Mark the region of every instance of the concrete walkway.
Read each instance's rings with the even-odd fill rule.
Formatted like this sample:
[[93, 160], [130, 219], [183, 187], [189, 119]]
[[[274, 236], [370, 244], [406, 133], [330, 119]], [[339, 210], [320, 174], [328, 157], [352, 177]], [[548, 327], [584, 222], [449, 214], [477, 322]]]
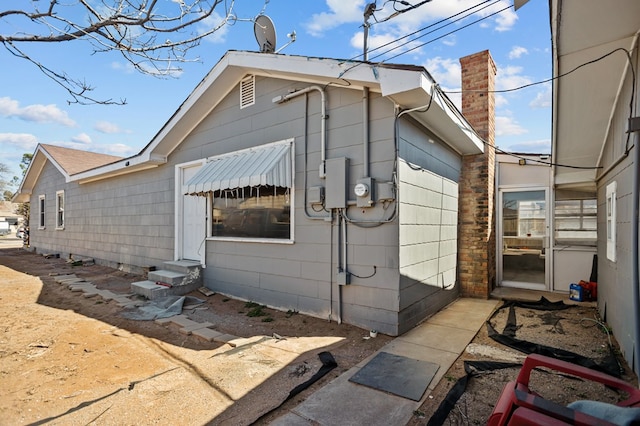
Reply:
[[409, 358], [438, 364], [439, 368], [420, 401], [411, 400], [351, 382], [350, 378], [377, 355], [374, 354], [314, 393], [288, 413], [270, 424], [279, 426], [300, 425], [404, 425], [409, 421], [414, 411], [418, 409], [480, 329], [498, 304], [499, 300], [483, 300], [462, 298], [456, 301], [417, 327], [393, 340], [383, 347], [380, 351]]

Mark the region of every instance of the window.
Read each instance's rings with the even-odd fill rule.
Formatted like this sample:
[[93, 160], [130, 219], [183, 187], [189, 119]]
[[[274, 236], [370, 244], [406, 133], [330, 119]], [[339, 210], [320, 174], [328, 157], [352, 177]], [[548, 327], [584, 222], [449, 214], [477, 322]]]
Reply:
[[250, 187], [242, 188], [231, 191], [218, 191], [213, 194], [213, 219], [212, 236], [220, 237], [263, 238], [272, 239], [290, 239], [291, 233], [290, 208], [291, 208], [289, 188], [268, 187]]
[[56, 194], [56, 229], [64, 229], [64, 191], [57, 191]]
[[44, 229], [46, 224], [45, 219], [45, 195], [40, 195], [39, 197], [38, 210], [39, 219], [38, 220], [38, 226], [40, 229]]
[[185, 194], [209, 197], [211, 204], [211, 222], [210, 237], [221, 237], [292, 240], [291, 206], [293, 175], [293, 140], [291, 139], [216, 156], [209, 159], [186, 183], [183, 189]]
[[597, 239], [597, 199], [564, 199], [555, 201], [555, 236], [557, 244], [584, 245], [596, 245]]
[[617, 203], [616, 199], [617, 183], [613, 182], [606, 186], [606, 226], [607, 248], [607, 258], [615, 263], [616, 260], [616, 203]]

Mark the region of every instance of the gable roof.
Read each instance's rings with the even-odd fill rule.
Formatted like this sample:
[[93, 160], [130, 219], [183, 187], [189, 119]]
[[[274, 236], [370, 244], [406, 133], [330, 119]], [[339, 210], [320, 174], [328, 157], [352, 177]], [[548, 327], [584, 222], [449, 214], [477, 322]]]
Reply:
[[36, 149], [28, 169], [18, 190], [14, 196], [12, 202], [27, 202], [39, 175], [40, 175], [46, 161], [50, 161], [59, 171], [65, 178], [67, 182], [72, 181], [74, 175], [119, 161], [122, 157], [68, 148], [46, 144], [39, 144]]
[[612, 8], [612, 3], [599, 0], [551, 0], [550, 4], [554, 83], [553, 88], [552, 151], [554, 163], [582, 167], [592, 167], [584, 170], [562, 167], [555, 167], [555, 185], [595, 191], [598, 171], [595, 167], [600, 166], [607, 137], [610, 131], [611, 121], [620, 97], [623, 93], [623, 82], [632, 70], [625, 53], [616, 49], [631, 51], [637, 47], [640, 28], [640, 0], [618, 0]]
[[68, 148], [45, 144], [39, 145], [50, 157], [62, 172], [69, 176], [122, 160], [123, 157]]
[[409, 112], [412, 117], [424, 124], [461, 154], [474, 154], [483, 152], [483, 142], [463, 116], [439, 88], [435, 81], [423, 67], [412, 65], [384, 64], [312, 57], [239, 51], [228, 51], [198, 85], [150, 142], [139, 154], [69, 175], [68, 181], [89, 182], [154, 167], [166, 163], [168, 157], [183, 141], [200, 122], [205, 119], [242, 79], [248, 75], [252, 75], [298, 81], [325, 86], [333, 84], [350, 89], [361, 90], [366, 87], [388, 98], [402, 110], [414, 110]]

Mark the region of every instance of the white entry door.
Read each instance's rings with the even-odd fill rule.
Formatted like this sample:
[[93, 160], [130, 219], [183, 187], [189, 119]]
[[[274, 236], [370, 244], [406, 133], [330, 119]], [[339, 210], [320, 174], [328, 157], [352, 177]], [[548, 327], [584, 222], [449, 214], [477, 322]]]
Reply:
[[[181, 259], [198, 261], [203, 262], [204, 256], [206, 233], [206, 215], [207, 197], [187, 195], [182, 195], [181, 201], [182, 207], [182, 220], [179, 238], [182, 242], [181, 247]], [[195, 164], [180, 168], [181, 183], [180, 190], [184, 185], [200, 168], [202, 164]]]
[[499, 191], [500, 206], [499, 215], [498, 266], [498, 278], [501, 286], [541, 290], [548, 290], [549, 260], [549, 229], [548, 225], [547, 192], [546, 188], [536, 188], [534, 189], [504, 189]]

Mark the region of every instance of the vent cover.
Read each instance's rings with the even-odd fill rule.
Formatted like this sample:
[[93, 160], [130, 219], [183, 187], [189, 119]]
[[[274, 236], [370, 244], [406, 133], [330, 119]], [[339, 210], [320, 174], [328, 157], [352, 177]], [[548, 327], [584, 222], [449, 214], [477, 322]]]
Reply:
[[255, 104], [255, 76], [251, 75], [243, 79], [240, 84], [240, 107], [241, 109]]

